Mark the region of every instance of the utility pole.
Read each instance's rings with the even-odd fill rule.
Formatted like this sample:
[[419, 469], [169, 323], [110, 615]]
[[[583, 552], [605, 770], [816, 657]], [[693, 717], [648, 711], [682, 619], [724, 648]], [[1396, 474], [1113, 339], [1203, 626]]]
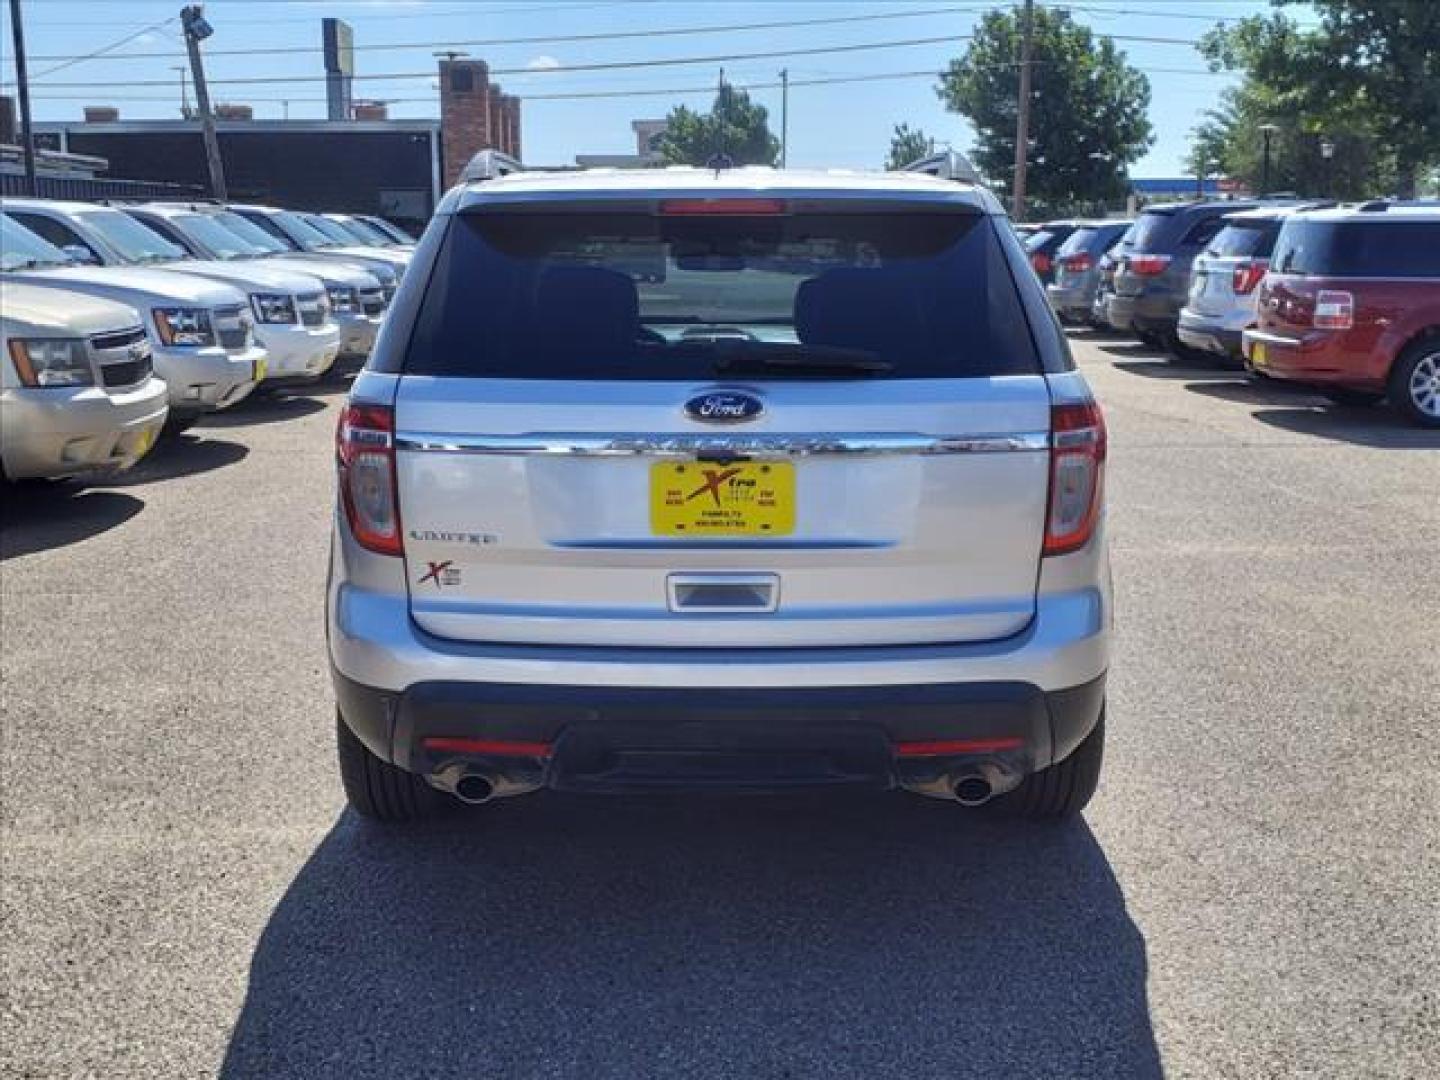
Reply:
[[10, 8], [15, 59], [15, 67], [21, 118], [21, 135], [23, 151], [25, 183], [25, 193], [32, 197], [37, 196], [37, 188], [34, 137], [29, 93], [28, 74], [21, 16], [20, 0], [10, 0]]
[[182, 8], [181, 19], [195, 86], [197, 104], [201, 119], [212, 197], [222, 203], [228, 199], [223, 169], [200, 49], [200, 42], [213, 34], [213, 29], [204, 18], [201, 5], [195, 4]]
[[783, 69], [779, 72], [782, 86], [781, 140], [780, 157], [780, 168], [785, 169], [787, 162], [788, 136], [788, 69]]
[[1025, 5], [1019, 78], [1019, 94], [1017, 106], [1017, 123], [1012, 216], [1015, 221], [1024, 221], [1028, 156], [1029, 121], [1031, 104], [1031, 77], [1033, 33], [1034, 0], [1026, 0]]

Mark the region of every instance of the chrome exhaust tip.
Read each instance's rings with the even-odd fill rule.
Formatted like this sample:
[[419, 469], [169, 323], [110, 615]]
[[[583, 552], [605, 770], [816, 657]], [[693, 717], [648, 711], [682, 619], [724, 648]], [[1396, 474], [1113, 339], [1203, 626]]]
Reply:
[[979, 806], [989, 801], [996, 793], [989, 777], [982, 773], [970, 773], [962, 776], [955, 780], [952, 789], [956, 801], [965, 806]]
[[453, 787], [453, 792], [458, 799], [470, 805], [478, 805], [490, 801], [494, 796], [494, 785], [487, 777], [479, 773], [466, 773], [456, 780]]

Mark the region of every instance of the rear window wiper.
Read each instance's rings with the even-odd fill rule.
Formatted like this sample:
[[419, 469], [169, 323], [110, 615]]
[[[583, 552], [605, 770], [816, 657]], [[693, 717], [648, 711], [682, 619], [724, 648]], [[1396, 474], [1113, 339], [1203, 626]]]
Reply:
[[893, 371], [894, 364], [867, 350], [834, 346], [763, 342], [741, 339], [717, 338], [703, 341], [682, 342], [673, 347], [683, 351], [695, 350], [714, 358], [716, 374], [767, 373], [792, 374], [800, 376], [879, 376]]

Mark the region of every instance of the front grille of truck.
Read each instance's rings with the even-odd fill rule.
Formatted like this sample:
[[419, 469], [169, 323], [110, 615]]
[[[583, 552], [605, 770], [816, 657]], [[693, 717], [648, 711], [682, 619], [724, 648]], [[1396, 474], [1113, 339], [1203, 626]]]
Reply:
[[249, 346], [251, 324], [245, 309], [238, 306], [216, 308], [213, 313], [213, 320], [219, 344], [228, 351], [243, 350]]
[[377, 316], [383, 314], [386, 307], [386, 302], [382, 289], [361, 289], [359, 295], [362, 309], [367, 316]]
[[317, 327], [323, 325], [325, 318], [323, 307], [324, 294], [320, 293], [299, 295], [297, 299], [302, 325], [309, 327]]
[[133, 386], [146, 380], [153, 371], [151, 350], [143, 328], [135, 328], [92, 336], [90, 340], [91, 348], [100, 371], [102, 384], [109, 388]]

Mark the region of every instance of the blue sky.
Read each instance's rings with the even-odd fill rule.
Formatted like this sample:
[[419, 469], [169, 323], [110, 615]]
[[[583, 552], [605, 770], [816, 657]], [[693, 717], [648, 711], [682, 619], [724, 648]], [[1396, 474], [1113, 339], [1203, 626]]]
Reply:
[[[875, 167], [883, 162], [893, 124], [904, 121], [964, 150], [972, 135], [962, 120], [941, 108], [931, 77], [905, 74], [938, 70], [960, 52], [980, 13], [998, 5], [970, 0], [704, 0], [351, 0], [209, 0], [205, 11], [216, 32], [204, 47], [215, 100], [252, 103], [259, 118], [324, 116], [320, 19], [327, 14], [350, 20], [355, 32], [357, 75], [396, 74], [405, 78], [356, 81], [356, 97], [393, 99], [392, 117], [435, 117], [434, 52], [450, 45], [516, 73], [496, 77], [508, 91], [522, 95], [525, 158], [535, 164], [570, 163], [576, 154], [631, 150], [630, 119], [662, 115], [676, 103], [704, 109], [712, 96], [718, 62], [585, 72], [550, 70], [572, 65], [807, 49], [920, 39], [955, 39], [869, 50], [726, 61], [726, 76], [771, 109], [773, 128], [778, 131], [781, 94], [774, 84], [782, 67], [790, 73], [789, 161], [792, 166]], [[184, 48], [175, 16], [181, 0], [23, 0], [36, 119], [79, 119], [84, 104], [115, 104], [125, 118], [177, 117]], [[1179, 175], [1191, 129], [1230, 79], [1210, 74], [1190, 44], [1216, 22], [1268, 10], [1266, 0], [1074, 0], [1072, 13], [1099, 33], [1181, 41], [1120, 41], [1130, 61], [1150, 74], [1156, 143], [1132, 171], [1137, 176]], [[656, 31], [881, 15], [858, 22], [672, 35]], [[632, 31], [644, 36], [602, 41], [550, 41], [462, 45], [501, 38], [537, 38]], [[0, 20], [0, 79], [14, 84], [8, 9]], [[547, 100], [539, 96], [640, 90], [645, 96]], [[101, 58], [73, 64], [63, 59], [106, 48], [135, 34]], [[803, 85], [805, 81], [891, 75], [868, 82]], [[303, 81], [226, 85], [235, 78], [297, 78]], [[220, 55], [225, 50], [277, 48], [300, 52]]]

